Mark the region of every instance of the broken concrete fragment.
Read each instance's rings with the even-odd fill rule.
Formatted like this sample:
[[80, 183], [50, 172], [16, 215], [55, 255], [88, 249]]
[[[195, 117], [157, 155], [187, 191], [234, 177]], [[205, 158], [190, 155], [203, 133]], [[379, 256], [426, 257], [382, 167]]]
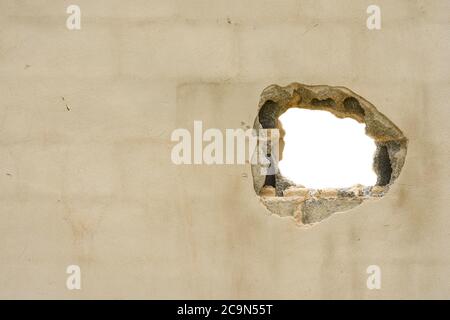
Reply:
[[311, 224], [319, 222], [328, 217], [332, 214], [338, 212], [342, 212], [351, 209], [356, 206], [362, 203], [363, 200], [359, 198], [353, 199], [313, 199], [305, 201], [302, 205], [301, 210], [302, 214], [301, 219], [302, 224]]
[[387, 191], [387, 189], [381, 186], [373, 186], [371, 190], [371, 196], [376, 197], [380, 197], [384, 196], [384, 195]]
[[350, 188], [324, 189], [318, 190], [308, 189], [296, 184], [282, 176], [279, 172], [274, 175], [261, 175], [261, 165], [257, 162], [252, 163], [252, 172], [255, 192], [259, 195], [262, 202], [272, 213], [282, 216], [289, 216], [295, 219], [299, 225], [311, 225], [321, 221], [334, 213], [348, 210], [371, 198], [378, 198], [384, 196], [399, 175], [405, 160], [407, 149], [407, 139], [398, 127], [366, 100], [345, 87], [317, 86], [310, 86], [297, 83], [293, 83], [285, 87], [274, 85], [269, 86], [262, 92], [257, 115], [254, 124], [254, 129], [280, 129], [279, 144], [280, 149], [279, 159], [282, 159], [284, 131], [278, 117], [290, 108], [304, 108], [314, 110], [324, 110], [332, 113], [339, 118], [344, 118], [348, 117], [366, 125], [366, 134], [375, 140], [377, 148], [374, 158], [374, 170], [378, 177], [376, 186], [367, 186], [357, 185]]
[[318, 197], [325, 198], [337, 198], [338, 196], [338, 190], [336, 189], [331, 188], [328, 188], [324, 189], [319, 189], [317, 195]]
[[303, 202], [305, 198], [285, 197], [261, 197], [262, 203], [268, 208], [271, 213], [278, 215], [282, 217], [293, 217], [295, 211]]
[[364, 195], [364, 186], [359, 184], [348, 189], [348, 192], [352, 194], [355, 197], [360, 197]]
[[285, 190], [284, 189], [283, 195], [286, 197], [294, 197], [292, 196], [306, 197], [309, 193], [309, 189], [302, 187], [290, 187]]
[[263, 197], [275, 197], [276, 195], [276, 191], [274, 187], [270, 186], [265, 186], [261, 189], [260, 194], [260, 196]]

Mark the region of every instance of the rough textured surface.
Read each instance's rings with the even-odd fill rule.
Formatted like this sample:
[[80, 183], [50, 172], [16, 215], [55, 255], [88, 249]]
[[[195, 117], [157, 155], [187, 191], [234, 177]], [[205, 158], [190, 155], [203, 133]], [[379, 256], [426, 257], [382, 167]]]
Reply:
[[[376, 185], [378, 188], [372, 193], [372, 186], [356, 186], [344, 189], [320, 190], [310, 190], [308, 200], [301, 201], [284, 199], [286, 189], [294, 187], [302, 187], [293, 183], [278, 173], [274, 175], [261, 175], [261, 165], [257, 164], [252, 165], [255, 192], [261, 197], [263, 202], [272, 213], [282, 216], [291, 216], [301, 225], [317, 223], [334, 213], [348, 210], [362, 203], [364, 199], [383, 196], [399, 175], [405, 161], [407, 146], [407, 139], [400, 130], [385, 116], [381, 113], [369, 102], [360, 96], [346, 88], [320, 85], [310, 86], [297, 83], [293, 83], [285, 87], [274, 85], [269, 86], [262, 92], [257, 115], [254, 124], [255, 130], [276, 128], [280, 130], [279, 145], [279, 159], [281, 159], [284, 145], [283, 139], [284, 131], [278, 117], [291, 108], [302, 108], [328, 111], [340, 118], [348, 117], [366, 125], [366, 134], [375, 140], [377, 148], [374, 158], [374, 170], [378, 177]], [[276, 191], [277, 198], [265, 199], [265, 194], [261, 192], [262, 188], [268, 185], [272, 186]], [[275, 151], [270, 148], [271, 143], [269, 140], [268, 155], [268, 160]]]

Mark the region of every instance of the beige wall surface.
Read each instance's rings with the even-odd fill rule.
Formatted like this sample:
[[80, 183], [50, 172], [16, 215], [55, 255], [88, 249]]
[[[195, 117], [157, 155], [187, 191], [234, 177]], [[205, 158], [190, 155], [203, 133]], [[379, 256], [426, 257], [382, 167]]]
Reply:
[[[100, 298], [188, 298], [359, 299], [450, 298], [449, 126], [450, 76], [449, 1], [259, 0], [192, 0], [122, 1], [118, 0], [24, 1], [0, 0], [0, 298], [59, 298], [63, 299]], [[409, 140], [407, 160], [399, 178], [384, 198], [367, 202], [348, 212], [337, 214], [309, 229], [298, 228], [290, 219], [270, 215], [254, 193], [249, 165], [176, 166], [171, 160], [171, 132], [178, 127], [192, 129], [194, 120], [202, 120], [205, 127], [225, 129], [254, 123], [260, 92], [270, 84], [286, 85], [292, 82], [346, 86], [366, 98], [402, 129]], [[66, 267], [79, 264], [82, 277], [82, 290], [66, 289]], [[81, 7], [81, 30], [66, 29], [66, 7], [72, 3]], [[372, 2], [381, 7], [382, 30], [368, 30], [366, 9]], [[381, 290], [369, 290], [366, 285], [368, 265], [379, 265], [383, 274]]]

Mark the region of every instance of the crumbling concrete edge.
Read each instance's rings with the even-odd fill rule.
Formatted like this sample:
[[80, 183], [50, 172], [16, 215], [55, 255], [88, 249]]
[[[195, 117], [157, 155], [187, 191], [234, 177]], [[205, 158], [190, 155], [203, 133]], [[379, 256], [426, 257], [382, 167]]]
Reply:
[[357, 185], [350, 188], [332, 189], [307, 189], [288, 180], [279, 173], [270, 177], [261, 174], [261, 165], [256, 161], [252, 161], [252, 172], [255, 192], [259, 196], [261, 201], [270, 212], [279, 216], [293, 218], [299, 226], [312, 226], [338, 212], [345, 212], [359, 205], [367, 199], [376, 199], [384, 196], [400, 174], [406, 158], [408, 140], [399, 128], [367, 100], [345, 87], [335, 87], [324, 85], [307, 85], [299, 83], [292, 83], [284, 87], [272, 85], [263, 90], [258, 107], [258, 114], [254, 123], [254, 129], [258, 130], [263, 129], [278, 128], [281, 133], [279, 142], [281, 157], [284, 144], [284, 131], [278, 117], [290, 108], [299, 108], [328, 111], [340, 118], [348, 117], [366, 125], [366, 134], [375, 140], [377, 148], [374, 158], [374, 170], [378, 177], [376, 186], [367, 186]]

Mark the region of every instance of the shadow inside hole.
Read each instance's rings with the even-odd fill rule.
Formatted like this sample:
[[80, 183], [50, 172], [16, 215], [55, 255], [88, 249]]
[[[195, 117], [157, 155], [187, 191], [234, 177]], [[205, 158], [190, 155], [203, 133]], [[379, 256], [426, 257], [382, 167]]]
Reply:
[[379, 147], [379, 150], [375, 158], [374, 164], [375, 168], [375, 172], [377, 173], [378, 179], [376, 185], [383, 186], [384, 186], [388, 185], [391, 179], [392, 173], [392, 167], [387, 146], [383, 145], [383, 146]]

